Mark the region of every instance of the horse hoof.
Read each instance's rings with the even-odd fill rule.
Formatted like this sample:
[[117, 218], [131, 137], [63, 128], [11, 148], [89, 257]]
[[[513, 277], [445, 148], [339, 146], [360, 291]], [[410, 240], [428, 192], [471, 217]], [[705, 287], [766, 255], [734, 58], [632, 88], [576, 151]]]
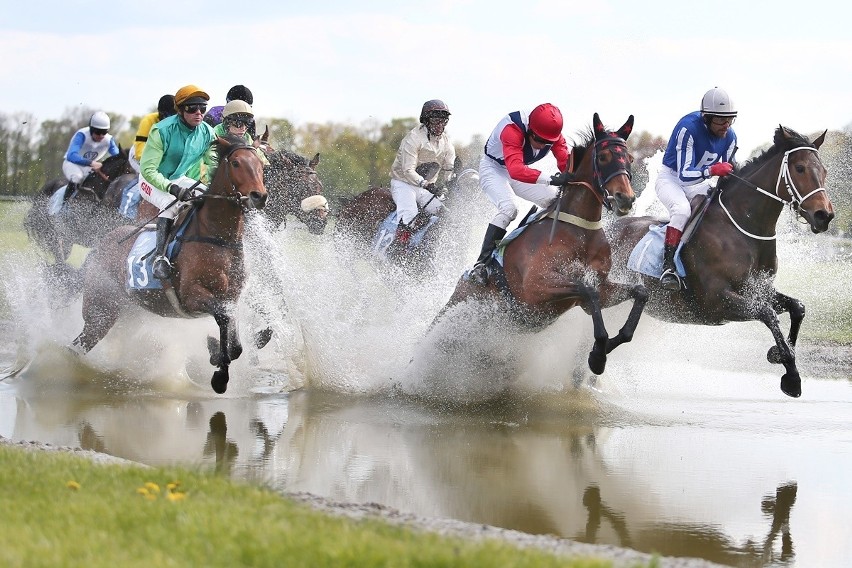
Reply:
[[777, 345], [774, 345], [768, 350], [767, 357], [768, 362], [774, 364], [782, 364], [782, 359]]
[[783, 393], [791, 397], [796, 398], [801, 397], [801, 380], [798, 374], [785, 373], [782, 377], [780, 386]]
[[217, 394], [221, 394], [225, 393], [227, 389], [227, 385], [229, 381], [229, 375], [227, 370], [219, 370], [215, 371], [211, 380], [211, 385], [213, 389]]
[[255, 335], [255, 345], [257, 349], [262, 349], [268, 344], [271, 339], [274, 331], [270, 328], [266, 328]]
[[597, 375], [603, 374], [606, 364], [607, 360], [606, 355], [598, 354], [594, 352], [590, 352], [588, 359], [588, 364], [591, 372]]

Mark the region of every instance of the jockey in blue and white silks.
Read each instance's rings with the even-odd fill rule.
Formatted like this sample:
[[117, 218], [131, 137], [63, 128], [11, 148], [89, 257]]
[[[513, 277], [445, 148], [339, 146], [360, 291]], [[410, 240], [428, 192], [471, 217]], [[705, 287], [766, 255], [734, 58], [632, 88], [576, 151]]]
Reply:
[[674, 255], [691, 212], [690, 200], [697, 195], [706, 195], [710, 188], [710, 178], [732, 174], [734, 156], [737, 146], [737, 136], [731, 127], [737, 115], [735, 105], [725, 90], [714, 88], [705, 93], [700, 110], [688, 114], [679, 120], [669, 139], [655, 187], [658, 198], [669, 211], [670, 217], [665, 239], [663, 272], [660, 283], [665, 289], [678, 290], [681, 285], [674, 266]]
[[63, 174], [69, 181], [68, 188], [65, 195], [67, 199], [79, 183], [88, 176], [91, 171], [100, 169], [102, 165], [101, 161], [107, 154], [114, 155], [119, 154], [119, 149], [112, 135], [108, 133], [110, 126], [110, 120], [108, 115], [102, 111], [97, 111], [90, 118], [89, 125], [76, 131], [71, 140], [62, 165]]

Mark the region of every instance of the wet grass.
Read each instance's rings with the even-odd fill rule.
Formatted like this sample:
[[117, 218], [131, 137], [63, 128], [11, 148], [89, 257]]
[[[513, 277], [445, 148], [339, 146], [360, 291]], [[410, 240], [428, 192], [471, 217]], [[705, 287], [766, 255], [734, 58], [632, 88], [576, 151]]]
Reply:
[[352, 520], [323, 514], [289, 500], [265, 488], [233, 482], [217, 475], [187, 470], [92, 464], [88, 459], [63, 452], [33, 452], [0, 445], [0, 507], [3, 511], [4, 527], [0, 534], [0, 566], [45, 566], [128, 567], [139, 566], [285, 566], [298, 567], [383, 566], [406, 567], [424, 566], [605, 567], [612, 563], [599, 559], [569, 560], [535, 550], [522, 550], [498, 541], [468, 542], [405, 529], [375, 520]]

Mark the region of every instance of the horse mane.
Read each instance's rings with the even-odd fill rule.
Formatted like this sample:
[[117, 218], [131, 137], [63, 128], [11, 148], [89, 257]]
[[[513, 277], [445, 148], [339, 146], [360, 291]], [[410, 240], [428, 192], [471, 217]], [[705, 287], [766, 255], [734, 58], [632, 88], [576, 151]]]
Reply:
[[273, 153], [273, 155], [269, 158], [278, 157], [282, 157], [295, 165], [302, 166], [308, 166], [309, 162], [307, 158], [289, 150], [284, 149], [280, 149]]
[[[807, 147], [814, 147], [813, 143], [804, 136], [797, 132], [789, 128], [779, 125], [774, 134], [773, 145], [768, 148], [755, 157], [748, 160], [737, 172], [739, 176], [748, 176], [774, 157], [781, 153], [796, 147], [806, 146]], [[728, 177], [724, 177], [719, 179], [719, 186], [723, 188], [729, 184], [734, 183], [734, 179]]]
[[577, 141], [572, 139], [572, 143], [573, 147], [571, 151], [573, 155], [573, 162], [575, 167], [582, 161], [585, 154], [595, 141], [595, 136], [591, 126], [590, 126], [584, 131], [582, 131], [577, 135], [581, 138]]

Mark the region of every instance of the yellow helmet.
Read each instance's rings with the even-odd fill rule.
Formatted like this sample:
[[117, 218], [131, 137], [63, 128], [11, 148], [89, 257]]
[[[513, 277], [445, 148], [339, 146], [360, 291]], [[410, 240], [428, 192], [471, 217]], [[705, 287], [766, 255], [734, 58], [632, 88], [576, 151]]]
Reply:
[[208, 94], [195, 85], [190, 84], [183, 87], [176, 92], [174, 102], [176, 111], [180, 107], [187, 104], [206, 103], [208, 102], [210, 98]]

